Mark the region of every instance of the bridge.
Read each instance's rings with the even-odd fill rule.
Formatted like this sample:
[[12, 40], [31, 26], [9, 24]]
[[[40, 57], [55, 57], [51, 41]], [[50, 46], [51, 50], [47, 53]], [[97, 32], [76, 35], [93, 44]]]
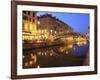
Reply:
[[76, 37], [77, 40], [80, 36], [82, 38], [80, 39], [85, 39], [86, 37], [87, 36], [83, 35], [72, 33], [61, 33], [63, 34], [58, 34], [54, 36], [53, 35], [51, 39], [54, 41], [55, 40], [63, 39], [70, 40], [74, 40], [72, 39]]
[[73, 35], [69, 33], [63, 34], [65, 33], [61, 34], [58, 34], [52, 37], [53, 40], [57, 40], [63, 38], [73, 37]]

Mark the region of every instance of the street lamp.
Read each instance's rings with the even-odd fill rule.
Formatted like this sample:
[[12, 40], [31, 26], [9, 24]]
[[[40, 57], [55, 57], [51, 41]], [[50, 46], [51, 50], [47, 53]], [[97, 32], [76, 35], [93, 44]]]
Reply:
[[53, 30], [51, 29], [50, 31], [52, 35]]
[[40, 21], [36, 22], [39, 24], [40, 24]]

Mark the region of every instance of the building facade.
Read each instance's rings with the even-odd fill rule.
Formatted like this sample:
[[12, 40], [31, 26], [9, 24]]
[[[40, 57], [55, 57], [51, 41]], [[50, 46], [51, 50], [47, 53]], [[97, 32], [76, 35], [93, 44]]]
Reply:
[[46, 30], [50, 33], [54, 33], [52, 34], [57, 33], [57, 34], [64, 33], [72, 33], [73, 31], [73, 29], [67, 24], [60, 20], [55, 17], [54, 17], [50, 14], [47, 14], [43, 15], [39, 17], [38, 16], [38, 21], [40, 21], [40, 23], [38, 27], [38, 29], [42, 30], [42, 29]]
[[34, 35], [36, 35], [33, 33], [35, 33], [37, 29], [36, 25], [37, 27], [37, 19], [36, 12], [30, 11], [23, 11], [23, 15], [22, 13], [23, 17], [22, 20], [23, 18], [23, 40], [32, 40]]
[[55, 17], [54, 17], [50, 14], [45, 14], [41, 16], [37, 16], [36, 13], [37, 12], [29, 11], [23, 11], [23, 40], [28, 40], [40, 42], [39, 41], [53, 40], [54, 37], [61, 34], [68, 34], [73, 32], [73, 29], [67, 24], [60, 20]]
[[58, 19], [50, 14], [45, 14], [43, 15], [38, 17], [38, 21], [39, 23], [37, 27], [37, 28], [40, 32], [42, 29], [42, 36], [45, 35], [45, 38], [50, 38], [52, 41], [54, 37], [58, 35], [67, 34], [74, 32], [73, 31], [73, 30], [69, 25]]

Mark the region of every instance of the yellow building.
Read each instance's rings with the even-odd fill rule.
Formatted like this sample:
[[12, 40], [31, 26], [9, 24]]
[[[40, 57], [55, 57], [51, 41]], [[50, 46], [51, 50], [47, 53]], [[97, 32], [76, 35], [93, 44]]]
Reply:
[[37, 12], [31, 11], [23, 11], [23, 40], [28, 40], [34, 42], [38, 42], [36, 43], [43, 41], [51, 41], [49, 40], [53, 41], [54, 37], [59, 34], [72, 33], [73, 31], [73, 29], [67, 24], [60, 20], [55, 17], [54, 17], [50, 14], [45, 14], [41, 16], [37, 16], [36, 13]]
[[[34, 36], [37, 29], [37, 19], [36, 12], [30, 11], [23, 11], [23, 40], [32, 40], [32, 39]], [[34, 34], [33, 35], [33, 33], [34, 33]]]

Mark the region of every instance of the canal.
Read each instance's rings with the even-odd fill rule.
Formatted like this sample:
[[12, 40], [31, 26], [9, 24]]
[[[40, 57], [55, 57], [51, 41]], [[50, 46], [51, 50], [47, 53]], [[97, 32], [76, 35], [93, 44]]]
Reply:
[[42, 48], [39, 48], [31, 50], [24, 50], [23, 53], [23, 67], [24, 69], [29, 68], [43, 68], [56, 67], [60, 67], [75, 66], [80, 66], [89, 65], [89, 41], [83, 41], [79, 42], [71, 43], [60, 46], [54, 46]]

